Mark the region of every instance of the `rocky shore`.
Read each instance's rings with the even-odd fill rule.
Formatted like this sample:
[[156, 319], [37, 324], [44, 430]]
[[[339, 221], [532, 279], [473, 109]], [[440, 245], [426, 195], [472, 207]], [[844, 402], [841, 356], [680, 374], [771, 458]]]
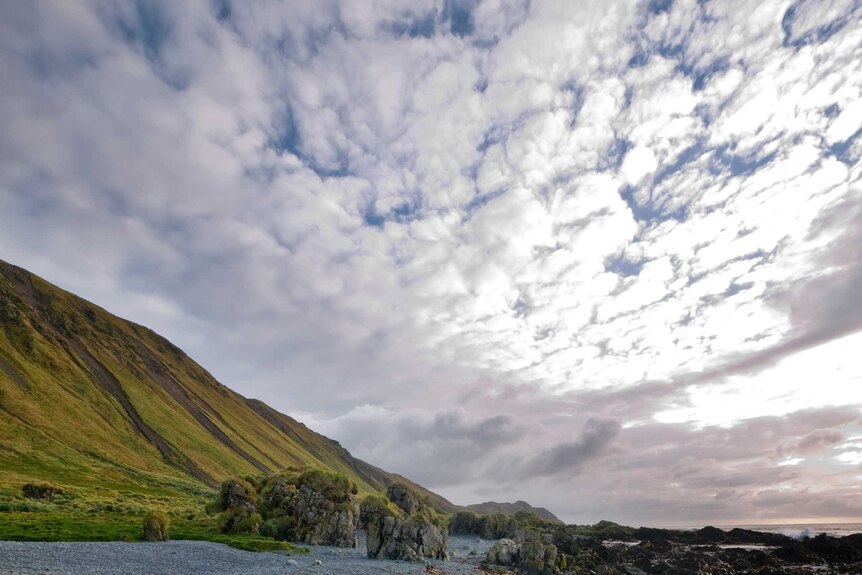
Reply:
[[737, 529], [726, 531], [712, 527], [689, 531], [642, 528], [615, 534], [619, 537], [588, 536], [579, 534], [579, 529], [569, 525], [550, 533], [533, 533], [534, 538], [523, 541], [500, 539], [489, 551], [485, 563], [529, 575], [547, 575], [564, 572], [580, 575], [717, 575], [748, 574], [767, 575], [793, 573], [802, 575], [862, 573], [862, 533], [838, 538], [824, 535], [798, 540], [779, 534]]
[[356, 547], [309, 546], [309, 553], [288, 556], [276, 553], [251, 553], [212, 543], [192, 541], [175, 541], [164, 543], [44, 543], [0, 542], [0, 575], [89, 575], [270, 575], [290, 573], [300, 574], [367, 575], [382, 573], [439, 575], [452, 574], [538, 574], [569, 573], [584, 575], [719, 575], [742, 574], [775, 575], [789, 573], [803, 575], [862, 574], [862, 534], [838, 538], [824, 535], [798, 540], [779, 535], [740, 530], [727, 532], [710, 528], [694, 531], [641, 530], [642, 540], [615, 540], [572, 534], [571, 529], [561, 528], [548, 539], [546, 535], [527, 541], [504, 540], [496, 541], [462, 535], [449, 535], [448, 560], [424, 558], [417, 561], [383, 560], [368, 557], [364, 531], [356, 531]]

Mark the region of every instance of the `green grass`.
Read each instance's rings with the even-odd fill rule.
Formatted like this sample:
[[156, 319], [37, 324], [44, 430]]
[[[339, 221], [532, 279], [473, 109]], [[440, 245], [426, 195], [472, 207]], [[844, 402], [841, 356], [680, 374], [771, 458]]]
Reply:
[[170, 518], [169, 537], [173, 540], [197, 540], [215, 542], [246, 551], [262, 551], [292, 554], [306, 552], [306, 549], [258, 535], [225, 535], [218, 532], [215, 516], [206, 515], [202, 510], [208, 498], [199, 497], [192, 500], [174, 499], [156, 496], [145, 496], [131, 492], [116, 492], [105, 495], [95, 490], [77, 490], [63, 496], [59, 496], [52, 502], [26, 499], [12, 488], [0, 488], [0, 540], [25, 541], [143, 541], [142, 521], [149, 508], [159, 509]]

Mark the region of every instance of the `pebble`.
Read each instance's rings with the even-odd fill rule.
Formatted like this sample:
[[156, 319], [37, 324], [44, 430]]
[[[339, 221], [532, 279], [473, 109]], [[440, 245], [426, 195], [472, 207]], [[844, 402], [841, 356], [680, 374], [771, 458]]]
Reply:
[[[470, 539], [450, 537], [450, 548], [454, 555], [451, 561], [405, 562], [367, 559], [363, 545], [355, 549], [309, 546], [310, 552], [288, 556], [280, 553], [255, 553], [238, 550], [216, 543], [196, 541], [173, 541], [162, 543], [100, 542], [76, 543], [56, 543], [0, 541], [0, 575], [147, 575], [281, 575], [290, 574], [307, 575], [325, 573], [334, 575], [427, 574], [425, 566], [430, 565], [449, 574], [476, 574], [480, 557], [467, 555], [459, 549]], [[479, 549], [482, 557], [488, 550]]]

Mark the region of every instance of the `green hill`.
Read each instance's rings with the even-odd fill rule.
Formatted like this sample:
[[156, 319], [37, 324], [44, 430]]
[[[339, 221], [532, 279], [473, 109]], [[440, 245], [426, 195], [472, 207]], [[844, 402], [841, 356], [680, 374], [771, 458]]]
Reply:
[[498, 513], [506, 515], [514, 515], [519, 512], [526, 512], [534, 514], [546, 521], [563, 524], [558, 518], [546, 508], [536, 508], [524, 501], [520, 500], [513, 503], [501, 503], [490, 501], [478, 504], [467, 505], [466, 509], [482, 514], [490, 515]]
[[[17, 267], [0, 261], [0, 502], [17, 500], [23, 483], [48, 480], [85, 499], [97, 491], [119, 506], [138, 504], [171, 506], [180, 500], [193, 509], [225, 476], [265, 474], [288, 467], [309, 465], [343, 473], [355, 481], [362, 492], [379, 491], [400, 478], [355, 458], [337, 443], [259, 401], [245, 398], [224, 386], [177, 347], [149, 329], [124, 320]], [[418, 486], [441, 511], [453, 511], [456, 506]]]

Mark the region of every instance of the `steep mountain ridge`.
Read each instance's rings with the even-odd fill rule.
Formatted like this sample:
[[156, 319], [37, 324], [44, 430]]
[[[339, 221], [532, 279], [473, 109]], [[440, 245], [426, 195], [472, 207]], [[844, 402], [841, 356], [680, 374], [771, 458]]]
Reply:
[[[32, 480], [47, 480], [70, 485], [111, 485], [115, 488], [166, 491], [206, 490], [226, 476], [268, 473], [287, 467], [311, 465], [347, 474], [366, 492], [378, 491], [402, 478], [357, 459], [338, 444], [257, 400], [245, 398], [223, 385], [176, 346], [149, 329], [120, 318], [16, 266], [0, 261], [0, 468], [3, 472], [0, 483], [9, 486]], [[435, 506], [446, 511], [457, 509], [452, 503], [416, 485]]]

